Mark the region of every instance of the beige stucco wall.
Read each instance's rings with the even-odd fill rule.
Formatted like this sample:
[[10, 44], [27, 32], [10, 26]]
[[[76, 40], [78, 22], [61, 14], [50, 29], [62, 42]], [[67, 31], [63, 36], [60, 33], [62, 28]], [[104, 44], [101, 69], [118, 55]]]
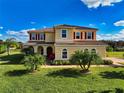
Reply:
[[70, 55], [74, 54], [75, 51], [79, 50], [83, 50], [87, 48], [90, 52], [92, 48], [93, 49], [97, 49], [96, 50], [99, 56], [100, 55], [102, 57], [106, 57], [106, 50], [105, 46], [95, 46], [91, 45], [93, 46], [55, 46], [55, 60], [65, 60], [63, 59], [62, 58], [62, 51], [63, 49], [67, 49], [68, 53], [68, 59], [64, 59], [67, 60], [72, 56]]
[[45, 33], [46, 37], [45, 35], [45, 42], [55, 42], [55, 34], [53, 33]]
[[67, 34], [67, 38], [65, 38], [63, 39], [61, 35], [61, 31], [62, 29], [61, 28], [57, 28], [55, 32], [55, 42], [66, 42], [64, 41], [68, 42], [72, 42], [73, 40], [73, 29], [72, 28], [68, 28], [68, 30], [67, 28], [64, 30], [67, 30]]
[[[65, 38], [63, 39], [61, 35], [62, 31], [61, 33], [62, 28], [56, 28], [55, 33], [55, 42], [60, 42], [58, 43], [63, 42], [73, 42], [74, 38], [73, 40], [73, 33], [76, 32], [83, 32], [83, 36], [84, 34], [84, 32], [94, 32], [95, 37], [94, 35], [95, 38], [93, 39], [96, 40], [96, 30], [88, 30], [90, 29], [86, 30], [82, 30], [71, 28], [65, 28], [63, 29], [67, 30], [67, 38]], [[85, 38], [84, 35], [82, 40]]]

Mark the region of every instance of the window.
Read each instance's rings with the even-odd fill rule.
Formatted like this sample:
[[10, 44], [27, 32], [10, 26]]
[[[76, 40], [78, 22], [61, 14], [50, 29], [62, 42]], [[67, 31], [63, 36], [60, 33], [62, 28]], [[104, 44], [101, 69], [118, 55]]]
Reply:
[[88, 49], [84, 49], [84, 52], [89, 52]]
[[67, 49], [63, 49], [62, 52], [62, 58], [67, 58]]
[[36, 40], [36, 35], [37, 34], [33, 33], [31, 35], [31, 40]]
[[92, 39], [92, 32], [87, 32], [87, 39]]
[[41, 33], [40, 36], [40, 40], [44, 40], [45, 36], [44, 38], [44, 33]]
[[67, 36], [67, 30], [62, 30], [62, 38], [66, 38]]
[[81, 33], [80, 32], [76, 32], [76, 39], [80, 39]]
[[96, 54], [96, 49], [92, 49], [91, 52], [91, 53]]

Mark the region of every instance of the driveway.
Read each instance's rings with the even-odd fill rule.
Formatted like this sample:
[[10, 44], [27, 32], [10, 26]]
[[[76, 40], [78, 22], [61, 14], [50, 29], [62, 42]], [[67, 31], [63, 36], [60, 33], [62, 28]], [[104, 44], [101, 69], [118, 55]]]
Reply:
[[123, 65], [119, 63], [124, 63], [124, 59], [111, 57], [107, 57], [103, 59], [109, 59], [113, 61], [113, 65], [123, 66]]

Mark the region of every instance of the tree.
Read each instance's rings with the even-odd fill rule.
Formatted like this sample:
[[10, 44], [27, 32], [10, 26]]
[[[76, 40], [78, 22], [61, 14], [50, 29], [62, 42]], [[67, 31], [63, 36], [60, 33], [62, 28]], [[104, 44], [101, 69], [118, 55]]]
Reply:
[[87, 52], [80, 51], [76, 51], [75, 54], [72, 55], [70, 59], [70, 61], [73, 65], [73, 62], [75, 65], [75, 63], [79, 65], [80, 65], [81, 69], [84, 71], [89, 71], [89, 70], [91, 63], [92, 62], [96, 62], [100, 61], [101, 58], [95, 53], [91, 53], [87, 51]]
[[106, 51], [111, 52], [113, 52], [113, 48], [110, 46], [109, 45], [106, 49]]
[[14, 38], [8, 38], [10, 39], [6, 39], [5, 44], [7, 48], [7, 52], [9, 56], [10, 53], [10, 47], [14, 45], [17, 45], [16, 39]]
[[35, 55], [31, 55], [25, 56], [23, 60], [22, 61], [29, 71], [34, 72], [36, 69], [37, 71], [39, 66], [44, 64], [45, 62], [45, 57], [43, 55], [37, 54], [33, 54]]

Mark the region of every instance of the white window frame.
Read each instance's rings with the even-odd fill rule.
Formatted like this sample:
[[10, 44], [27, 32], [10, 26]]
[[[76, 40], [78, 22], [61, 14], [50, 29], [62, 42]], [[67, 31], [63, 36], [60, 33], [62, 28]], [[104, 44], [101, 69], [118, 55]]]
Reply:
[[[32, 33], [31, 36], [31, 40], [36, 40], [36, 33]], [[35, 39], [33, 39], [34, 36]]]
[[[68, 35], [68, 30], [66, 29], [61, 29], [61, 38], [63, 39], [67, 39]], [[66, 30], [66, 37], [62, 37], [62, 31], [65, 30]]]
[[[75, 32], [75, 37], [76, 40], [80, 40], [81, 38], [81, 32]], [[76, 38], [77, 37], [77, 33], [80, 33], [79, 39]]]
[[[45, 39], [44, 34], [45, 33], [40, 33], [40, 39], [38, 40], [44, 40]], [[41, 35], [43, 35], [43, 39], [41, 39]]]
[[[87, 32], [87, 36], [86, 34], [87, 40], [92, 40], [93, 38], [92, 37], [92, 33], [94, 32]], [[88, 33], [91, 33], [91, 39], [88, 38]]]
[[[68, 49], [67, 48], [63, 48], [61, 51], [61, 59], [63, 60], [67, 60], [69, 58], [68, 55]], [[63, 58], [63, 50], [66, 49], [67, 51], [67, 58]]]

